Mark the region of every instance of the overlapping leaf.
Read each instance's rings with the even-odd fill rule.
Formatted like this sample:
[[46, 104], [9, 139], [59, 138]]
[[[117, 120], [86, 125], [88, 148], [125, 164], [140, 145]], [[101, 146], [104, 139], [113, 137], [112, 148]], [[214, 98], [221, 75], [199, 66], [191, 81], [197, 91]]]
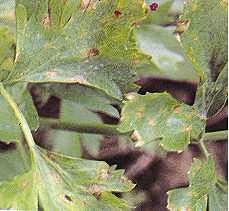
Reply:
[[227, 1], [220, 0], [211, 0], [207, 1], [203, 0], [188, 0], [183, 15], [180, 20], [189, 20], [189, 25], [188, 29], [181, 37], [182, 43], [185, 49], [187, 54], [191, 60], [194, 66], [201, 76], [204, 72], [209, 79], [215, 73], [210, 71], [211, 65], [218, 66], [215, 71], [227, 62], [227, 30], [228, 26], [227, 17]]
[[15, 32], [15, 0], [0, 0], [0, 27], [6, 27], [12, 31], [10, 32]]
[[130, 100], [125, 103], [122, 113], [121, 122], [119, 129], [121, 132], [134, 131], [132, 137], [137, 141], [136, 145], [139, 146], [145, 145], [144, 148], [153, 150], [159, 145], [165, 149], [169, 151], [179, 151], [184, 150], [186, 146], [190, 143], [190, 138], [197, 138], [204, 128], [204, 123], [196, 110], [192, 107], [181, 103], [176, 100], [166, 93], [148, 94], [144, 96], [139, 95], [135, 95], [129, 96]]
[[[22, 136], [20, 128], [20, 126], [14, 115], [14, 114], [6, 101], [0, 96], [0, 137], [1, 141], [7, 141], [5, 142], [13, 141], [17, 141], [21, 140], [21, 136]], [[32, 99], [26, 88], [26, 84], [18, 84], [8, 88], [8, 90], [11, 94], [25, 116], [31, 128], [31, 130], [36, 130], [38, 127], [38, 115], [32, 101]]]
[[12, 180], [0, 182], [0, 208], [5, 208], [31, 210], [38, 210], [38, 200], [39, 202], [39, 206], [46, 210], [111, 210], [129, 210], [128, 206], [125, 202], [111, 194], [110, 192], [123, 192], [128, 191], [133, 188], [133, 184], [124, 177], [122, 170], [115, 170], [109, 167], [106, 163], [98, 161], [89, 161], [76, 158], [63, 156], [37, 149], [36, 157], [37, 164], [32, 167], [30, 171], [22, 175], [17, 176]]
[[[138, 74], [145, 77], [147, 76], [162, 77], [177, 80], [195, 81], [198, 82], [198, 78], [192, 65], [189, 61], [184, 54], [180, 45], [176, 39], [172, 31], [163, 27], [155, 25], [151, 25], [143, 25], [135, 30], [136, 34], [137, 43], [140, 50], [145, 54], [151, 57], [151, 64], [145, 64], [139, 69]], [[152, 65], [153, 64], [156, 66], [152, 67]]]
[[223, 69], [220, 73], [216, 81], [215, 82], [211, 82], [209, 81], [203, 84], [198, 88], [195, 101], [195, 105], [194, 106], [198, 109], [202, 116], [207, 117], [214, 115], [215, 115], [223, 109], [227, 102], [228, 96], [227, 85], [228, 87], [228, 64], [226, 64]]
[[13, 33], [9, 31], [6, 27], [0, 27], [0, 79], [6, 77], [12, 69], [13, 68], [13, 64], [15, 52], [15, 39]]
[[189, 187], [172, 190], [168, 192], [169, 197], [168, 200], [168, 208], [172, 211], [185, 210], [202, 211], [207, 210], [207, 201], [209, 196], [209, 211], [223, 210], [227, 210], [227, 192], [224, 192], [227, 190], [227, 186], [225, 183], [222, 190], [222, 184], [219, 188], [215, 170], [215, 166], [214, 162], [211, 158], [206, 161], [202, 161], [195, 159], [192, 165], [189, 175], [189, 180], [190, 184]]
[[[30, 17], [27, 16], [28, 8], [27, 1], [20, 1], [17, 5], [17, 46], [16, 63], [14, 69], [5, 82], [17, 81], [38, 82], [53, 82], [78, 83], [104, 90], [111, 95], [117, 98], [121, 98], [121, 90], [126, 90], [130, 89], [129, 83], [134, 75], [134, 62], [140, 55], [137, 51], [134, 40], [130, 39], [130, 29], [133, 24], [144, 16], [142, 5], [143, 1], [115, 1], [109, 0], [92, 2], [88, 5], [84, 5], [82, 1], [53, 1], [41, 0], [36, 2], [34, 10]], [[115, 10], [120, 10], [122, 14], [119, 18], [114, 14]], [[70, 15], [68, 8], [71, 6]]]
[[[87, 87], [79, 85], [55, 85], [51, 84], [53, 85], [47, 85], [42, 88], [45, 92], [51, 94], [49, 95], [55, 96], [67, 101], [70, 101], [75, 104], [88, 111], [95, 112], [103, 113], [110, 116], [115, 118], [119, 118], [119, 112], [112, 105], [120, 104], [120, 102], [116, 100], [111, 98], [103, 93], [97, 90]], [[63, 105], [65, 104], [63, 101]], [[80, 118], [74, 117], [78, 119]]]
[[147, 23], [155, 24], [160, 25], [168, 24], [173, 21], [174, 21], [175, 18], [171, 16], [169, 16], [169, 10], [170, 10], [173, 3], [173, 0], [159, 1], [154, 1], [154, 3], [158, 3], [159, 6], [156, 11], [150, 11], [150, 10], [149, 6], [153, 3], [152, 2], [151, 0], [145, 0], [145, 2], [148, 8], [147, 13], [148, 11], [148, 16], [146, 20], [144, 20], [144, 24]]

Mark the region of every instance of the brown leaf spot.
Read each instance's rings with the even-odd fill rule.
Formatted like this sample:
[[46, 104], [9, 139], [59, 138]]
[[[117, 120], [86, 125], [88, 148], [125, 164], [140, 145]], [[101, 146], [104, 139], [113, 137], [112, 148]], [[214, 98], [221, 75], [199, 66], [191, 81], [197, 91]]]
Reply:
[[130, 93], [126, 95], [126, 99], [130, 101], [134, 100], [136, 98], [136, 94], [134, 93]]
[[152, 117], [151, 119], [150, 117], [148, 124], [151, 126], [155, 126], [156, 124], [156, 120]]
[[70, 196], [66, 195], [65, 194], [65, 198], [68, 202], [72, 202], [72, 198]]
[[49, 71], [46, 73], [48, 78], [53, 78], [57, 76], [57, 73], [54, 71]]
[[97, 200], [99, 200], [102, 193], [102, 192], [99, 186], [95, 184], [91, 184], [88, 189], [89, 193], [93, 195]]
[[174, 113], [179, 114], [177, 113], [181, 113], [181, 107], [180, 106], [176, 106], [174, 109]]
[[88, 54], [87, 52], [88, 57], [96, 56], [100, 54], [100, 51], [96, 48], [91, 48], [90, 50], [89, 48]]
[[107, 180], [110, 176], [110, 175], [107, 169], [102, 169], [99, 175], [99, 179], [103, 180]]
[[144, 107], [140, 107], [136, 113], [137, 120], [138, 119], [144, 118], [143, 117], [145, 109]]
[[134, 131], [131, 136], [131, 139], [135, 142], [142, 139], [141, 136], [137, 130], [134, 130]]
[[44, 28], [49, 28], [51, 24], [51, 21], [49, 16], [46, 16], [42, 21], [42, 26], [43, 24]]
[[145, 144], [140, 134], [137, 130], [134, 130], [134, 131], [131, 136], [132, 141], [135, 142], [136, 142], [135, 145], [135, 147], [140, 147], [144, 145]]
[[136, 28], [140, 26], [140, 23], [138, 22], [133, 22], [131, 25], [131, 27], [136, 27]]
[[74, 82], [82, 84], [88, 84], [88, 83], [83, 76], [79, 75], [75, 75], [75, 76], [69, 79], [73, 82]]
[[125, 119], [127, 115], [127, 113], [123, 111], [120, 119], [120, 122], [123, 122]]
[[96, 3], [97, 5], [98, 1], [87, 0], [83, 0], [82, 2], [82, 6], [83, 10], [88, 10], [89, 8], [89, 7], [94, 10], [96, 9]]
[[28, 184], [28, 182], [26, 181], [22, 181], [21, 186], [20, 186], [22, 190], [24, 190]]
[[223, 3], [227, 5], [228, 5], [228, 0], [222, 0]]
[[192, 125], [189, 125], [185, 127], [184, 130], [184, 131], [189, 132], [192, 130]]
[[126, 183], [129, 182], [128, 178], [125, 176], [121, 176], [121, 181], [122, 183]]
[[141, 60], [137, 59], [134, 59], [133, 62], [133, 64], [138, 65], [136, 64], [140, 64]]
[[60, 184], [61, 183], [61, 179], [59, 175], [57, 173], [53, 172], [52, 171], [51, 176], [53, 180], [56, 184]]

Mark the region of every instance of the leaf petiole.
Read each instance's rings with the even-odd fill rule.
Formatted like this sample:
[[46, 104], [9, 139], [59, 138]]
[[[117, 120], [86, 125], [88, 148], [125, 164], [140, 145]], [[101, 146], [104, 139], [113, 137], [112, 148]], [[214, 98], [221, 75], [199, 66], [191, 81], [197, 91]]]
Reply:
[[[20, 110], [18, 106], [14, 101], [10, 94], [7, 92], [2, 83], [0, 83], [0, 94], [5, 100], [9, 105], [14, 113], [15, 116], [18, 121], [19, 126], [20, 126], [22, 131], [24, 135], [30, 151], [31, 153], [31, 155], [32, 161], [35, 161], [36, 150], [36, 146], [34, 140], [29, 126], [24, 116]], [[35, 162], [31, 162], [33, 163]]]
[[102, 124], [95, 124], [97, 125], [92, 124], [88, 124], [82, 125], [84, 124], [77, 124], [75, 121], [74, 123], [64, 122], [57, 119], [45, 118], [40, 118], [40, 124], [41, 126], [50, 128], [55, 129], [72, 131], [76, 132], [91, 133], [96, 134], [115, 135], [125, 134], [127, 133], [122, 133], [118, 131], [118, 129], [116, 125]]
[[204, 134], [203, 141], [205, 142], [209, 142], [223, 140], [228, 139], [228, 131], [226, 130], [222, 131], [210, 132]]
[[203, 138], [201, 138], [199, 142], [200, 146], [201, 149], [203, 153], [207, 160], [209, 158], [210, 154], [209, 154], [207, 149], [204, 143]]

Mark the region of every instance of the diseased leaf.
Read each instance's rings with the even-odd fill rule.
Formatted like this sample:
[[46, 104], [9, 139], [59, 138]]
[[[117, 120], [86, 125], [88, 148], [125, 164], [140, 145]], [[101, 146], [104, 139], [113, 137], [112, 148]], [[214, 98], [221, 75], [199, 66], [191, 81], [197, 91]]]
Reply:
[[[115, 170], [109, 167], [106, 163], [99, 161], [92, 161], [59, 155], [39, 149], [37, 149], [36, 158], [36, 169], [34, 166], [28, 173], [15, 177], [13, 181], [0, 182], [0, 208], [26, 209], [38, 210], [38, 199], [39, 201], [39, 206], [46, 210], [111, 210], [129, 210], [128, 205], [122, 200], [114, 196], [109, 192], [124, 192], [129, 191], [133, 188], [133, 184], [124, 177], [122, 170]], [[7, 199], [4, 191], [14, 189], [7, 195]], [[22, 192], [22, 188], [24, 188], [23, 193], [19, 197], [19, 193]]]
[[[0, 96], [0, 137], [2, 141], [6, 141], [7, 142], [12, 141], [16, 141], [21, 140], [22, 135], [21, 132], [20, 126], [7, 102]], [[26, 119], [28, 122], [32, 130], [36, 130], [38, 127], [38, 115], [33, 103], [32, 99], [27, 89], [26, 84], [17, 84], [11, 87], [8, 87], [8, 90], [11, 94], [13, 98], [24, 114]]]
[[[217, 183], [218, 183], [216, 174], [215, 169], [215, 165], [214, 160], [210, 158], [206, 161], [201, 161], [197, 159], [194, 159], [191, 169], [189, 173], [189, 187], [185, 188], [180, 188], [172, 190], [168, 192], [168, 208], [172, 211], [186, 210], [199, 211], [203, 211], [207, 210], [207, 201], [209, 196], [209, 211], [215, 210], [214, 206], [220, 208], [216, 210], [225, 210], [220, 207], [226, 207], [224, 196], [228, 194], [222, 192], [224, 191], [218, 188]], [[223, 201], [218, 201], [222, 197]]]
[[196, 110], [192, 107], [181, 103], [176, 100], [166, 93], [157, 93], [153, 94], [146, 94], [145, 96], [139, 95], [133, 95], [129, 96], [129, 101], [125, 102], [125, 104], [122, 113], [121, 123], [119, 127], [120, 132], [134, 131], [131, 137], [137, 141], [136, 145], [141, 146], [146, 145], [143, 147], [154, 150], [154, 147], [160, 145], [166, 150], [171, 151], [180, 151], [184, 150], [186, 146], [190, 143], [191, 138], [197, 138], [202, 131], [204, 127], [204, 123]]
[[200, 199], [198, 202], [193, 202], [193, 205], [192, 202], [192, 194], [193, 193], [189, 192], [188, 188], [179, 188], [181, 189], [176, 189], [168, 192], [169, 196], [168, 206], [167, 206], [169, 210], [174, 211], [186, 210], [197, 211], [205, 211], [207, 206], [207, 197], [206, 195], [201, 198]]
[[[70, 13], [65, 7], [63, 1], [51, 1], [50, 5], [47, 0], [40, 0], [28, 20], [26, 14], [28, 9], [24, 7], [26, 1], [20, 1], [17, 5], [17, 48], [15, 68], [10, 75], [7, 81], [48, 82], [77, 83], [103, 90], [112, 96], [118, 98], [122, 96], [121, 91], [133, 89], [130, 84], [133, 80], [136, 59], [143, 56], [138, 53], [135, 45], [135, 41], [130, 37], [130, 30], [133, 24], [144, 16], [142, 5], [144, 1], [137, 1], [133, 0], [127, 1], [113, 1], [109, 0], [101, 1], [93, 1], [88, 6], [82, 5], [82, 1], [71, 1], [72, 8]], [[116, 17], [114, 13], [117, 8], [123, 13], [120, 17]]]
[[227, 30], [228, 26], [227, 17], [227, 1], [219, 0], [211, 0], [207, 1], [203, 0], [188, 0], [185, 7], [183, 17], [182, 15], [181, 20], [188, 20], [190, 23], [188, 29], [181, 37], [182, 44], [187, 54], [191, 60], [195, 68], [201, 76], [204, 72], [206, 77], [210, 78], [214, 73], [211, 73], [209, 64], [215, 65], [219, 68], [227, 62]]
[[173, 34], [173, 32], [163, 27], [154, 25], [143, 25], [135, 30], [136, 34], [137, 43], [140, 50], [145, 54], [151, 56], [151, 61], [155, 66], [153, 69], [151, 65], [146, 65], [142, 66], [138, 73], [141, 76], [150, 76], [166, 78], [177, 80], [182, 80], [193, 81], [198, 82], [198, 77], [194, 70], [192, 65], [189, 61], [184, 54], [180, 45]]
[[26, 173], [18, 176], [17, 176], [10, 181], [1, 181], [0, 184], [0, 207], [1, 209], [32, 210], [38, 210], [37, 194], [36, 185], [36, 180], [33, 179], [34, 175], [33, 171], [30, 171]]

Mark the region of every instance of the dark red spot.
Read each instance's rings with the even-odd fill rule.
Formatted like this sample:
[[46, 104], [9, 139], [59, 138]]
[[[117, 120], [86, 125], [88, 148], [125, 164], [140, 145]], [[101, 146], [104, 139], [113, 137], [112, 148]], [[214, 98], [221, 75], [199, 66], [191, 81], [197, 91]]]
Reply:
[[122, 15], [121, 11], [117, 10], [116, 11], [115, 9], [114, 14], [116, 17], [120, 17]]
[[90, 57], [91, 56], [95, 56], [99, 55], [100, 52], [99, 51], [97, 48], [91, 48], [88, 52], [88, 56]]
[[150, 5], [149, 6], [151, 11], [156, 11], [158, 7], [158, 4], [155, 2]]

